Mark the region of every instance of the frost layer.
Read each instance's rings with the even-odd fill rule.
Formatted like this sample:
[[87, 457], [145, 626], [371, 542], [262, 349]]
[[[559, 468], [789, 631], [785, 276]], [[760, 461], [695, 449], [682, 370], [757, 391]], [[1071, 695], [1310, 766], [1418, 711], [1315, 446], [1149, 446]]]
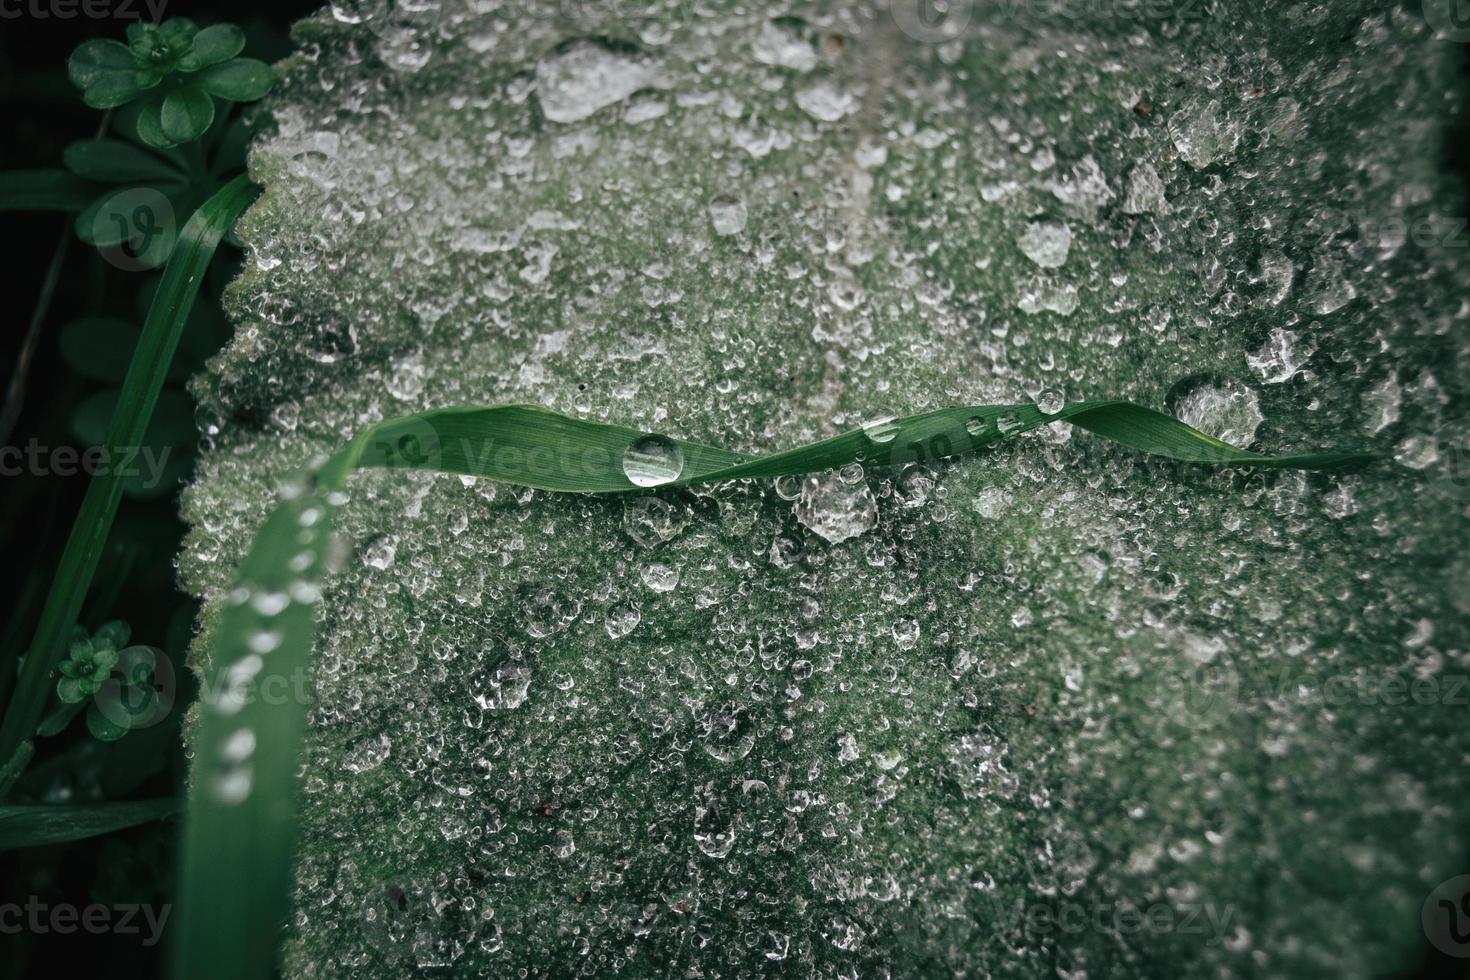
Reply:
[[1187, 412], [1206, 431], [1242, 433], [1275, 451], [1372, 444], [1402, 463], [1351, 477], [1215, 473], [1148, 460], [1061, 429], [979, 458], [781, 486], [742, 485], [615, 500], [556, 496], [434, 476], [360, 475], [341, 527], [352, 556], [327, 595], [304, 777], [303, 832], [288, 977], [732, 976], [1378, 975], [1417, 954], [1419, 904], [1452, 867], [1467, 814], [1467, 632], [1465, 264], [1436, 218], [1461, 212], [1454, 184], [1438, 172], [1442, 129], [1459, 112], [1454, 49], [1408, 12], [1374, 13], [1368, 4], [1193, 5], [1153, 20], [1127, 5], [976, 4], [946, 27], [862, 4], [764, 8], [725, 4], [344, 3], [304, 24], [251, 168], [267, 191], [241, 227], [250, 259], [230, 298], [238, 334], [195, 385], [209, 454], [184, 506], [193, 529], [179, 567], [214, 625], [221, 591], [285, 473], [380, 417], [441, 405], [519, 401], [749, 450], [781, 448], [880, 418], [954, 403], [1117, 396]]

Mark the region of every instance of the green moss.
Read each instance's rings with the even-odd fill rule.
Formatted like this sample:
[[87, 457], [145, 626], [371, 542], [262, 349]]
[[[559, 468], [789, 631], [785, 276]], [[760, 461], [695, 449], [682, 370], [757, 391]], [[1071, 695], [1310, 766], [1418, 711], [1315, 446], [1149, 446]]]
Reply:
[[[740, 448], [779, 448], [889, 412], [1034, 397], [1045, 387], [1180, 408], [1190, 387], [1255, 393], [1260, 444], [1273, 451], [1370, 442], [1410, 463], [1355, 476], [1214, 473], [1148, 460], [1063, 430], [919, 474], [870, 472], [877, 526], [838, 546], [809, 532], [774, 487], [724, 487], [684, 494], [691, 523], [666, 543], [630, 537], [621, 500], [572, 498], [393, 472], [360, 475], [340, 526], [353, 557], [328, 594], [306, 766], [297, 914], [286, 950], [288, 976], [394, 976], [443, 963], [452, 976], [1163, 974], [1376, 975], [1417, 955], [1419, 903], [1453, 870], [1466, 795], [1464, 710], [1451, 689], [1466, 669], [1465, 491], [1454, 470], [1467, 443], [1462, 251], [1392, 229], [1464, 209], [1440, 163], [1442, 130], [1460, 108], [1456, 50], [1413, 16], [1350, 4], [1140, 20], [978, 10], [963, 41], [923, 45], [864, 7], [767, 26], [766, 15], [672, 7], [621, 18], [585, 7], [551, 19], [517, 5], [482, 15], [449, 3], [427, 14], [428, 63], [391, 24], [309, 21], [251, 165], [267, 191], [241, 228], [253, 259], [231, 293], [237, 338], [195, 384], [212, 448], [184, 507], [194, 527], [180, 570], [214, 621], [222, 588], [282, 474], [378, 417], [436, 405], [522, 401]], [[640, 46], [600, 48], [602, 77], [558, 98], [602, 100], [636, 55], [657, 65], [654, 84], [569, 123], [547, 121], [539, 104], [568, 39], [613, 36]], [[1067, 222], [1072, 244], [1060, 269], [1040, 269], [1016, 244], [1036, 219]], [[1145, 164], [1163, 181], [1165, 205], [1129, 197], [1131, 175]], [[1430, 703], [1390, 704], [1400, 678], [1434, 678]], [[852, 101], [840, 120], [822, 103], [805, 90], [825, 77]], [[729, 198], [745, 204], [745, 228], [725, 235], [709, 212]], [[608, 610], [637, 607], [638, 626], [613, 639]], [[1071, 312], [1023, 312], [1025, 293], [1065, 307]], [[1281, 358], [1266, 357], [1273, 330], [1291, 341]]]

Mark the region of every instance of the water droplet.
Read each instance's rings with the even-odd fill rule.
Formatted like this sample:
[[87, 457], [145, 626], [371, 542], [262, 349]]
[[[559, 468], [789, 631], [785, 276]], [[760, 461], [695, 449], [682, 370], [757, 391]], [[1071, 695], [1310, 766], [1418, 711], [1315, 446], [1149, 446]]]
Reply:
[[1216, 381], [1200, 376], [1192, 376], [1176, 384], [1165, 399], [1175, 417], [1197, 430], [1238, 447], [1248, 447], [1254, 440], [1257, 429], [1264, 420], [1256, 392], [1252, 389], [1229, 381]]
[[708, 857], [719, 859], [726, 857], [732, 850], [736, 840], [736, 832], [733, 824], [718, 804], [712, 802], [707, 805], [696, 806], [694, 818], [694, 840], [699, 850]]
[[513, 710], [526, 701], [532, 678], [531, 669], [520, 661], [512, 660], [498, 666], [480, 679], [471, 683], [471, 695], [480, 708], [487, 710]]
[[920, 636], [921, 628], [917, 620], [905, 617], [896, 620], [891, 629], [892, 635], [899, 648], [905, 650], [913, 649], [917, 644]]
[[672, 591], [679, 583], [679, 573], [677, 569], [667, 564], [661, 563], [654, 563], [644, 567], [641, 572], [641, 577], [645, 585], [655, 592], [664, 593]]
[[893, 415], [886, 415], [862, 424], [862, 430], [869, 440], [878, 444], [892, 443], [901, 428]]
[[730, 236], [737, 235], [745, 229], [747, 221], [747, 209], [743, 202], [733, 196], [723, 195], [714, 199], [708, 206], [708, 211], [715, 233], [721, 236]]
[[641, 487], [652, 487], [666, 484], [678, 479], [683, 469], [684, 461], [681, 448], [666, 436], [655, 434], [648, 434], [637, 439], [625, 449], [622, 464], [625, 475], [630, 482]]
[[857, 108], [857, 100], [830, 78], [822, 77], [798, 88], [795, 95], [796, 104], [805, 112], [813, 118], [823, 122], [837, 122]]
[[1056, 388], [1046, 388], [1041, 391], [1037, 397], [1036, 406], [1043, 414], [1052, 415], [1059, 413], [1065, 405], [1065, 397], [1063, 392]]
[[732, 705], [725, 705], [712, 710], [702, 719], [705, 735], [702, 746], [707, 755], [718, 761], [727, 763], [744, 759], [750, 752], [756, 743], [756, 722], [747, 709]]
[[1038, 266], [1049, 269], [1061, 267], [1068, 257], [1071, 241], [1070, 227], [1064, 222], [1034, 221], [1028, 224], [1019, 240], [1019, 246], [1024, 255]]
[[619, 639], [633, 631], [639, 624], [641, 620], [641, 613], [636, 606], [629, 604], [618, 604], [610, 608], [607, 613], [605, 623], [605, 631], [611, 639]]
[[640, 89], [654, 86], [660, 81], [660, 72], [655, 62], [637, 51], [621, 47], [616, 50], [603, 43], [581, 40], [570, 44], [538, 62], [536, 69], [537, 94], [544, 114], [549, 120], [559, 123], [575, 122], [590, 117], [600, 110], [623, 100]]
[[877, 500], [865, 482], [849, 484], [837, 473], [827, 473], [808, 477], [803, 481], [800, 497], [795, 507], [795, 516], [799, 522], [830, 543], [837, 544], [862, 534], [877, 524]]
[[674, 538], [688, 525], [691, 514], [688, 504], [679, 499], [670, 499], [660, 496], [624, 497], [623, 529], [640, 546], [650, 548]]
[[343, 768], [354, 774], [370, 771], [381, 765], [389, 756], [391, 749], [391, 741], [387, 733], [376, 737], [364, 739], [348, 752], [342, 761]]

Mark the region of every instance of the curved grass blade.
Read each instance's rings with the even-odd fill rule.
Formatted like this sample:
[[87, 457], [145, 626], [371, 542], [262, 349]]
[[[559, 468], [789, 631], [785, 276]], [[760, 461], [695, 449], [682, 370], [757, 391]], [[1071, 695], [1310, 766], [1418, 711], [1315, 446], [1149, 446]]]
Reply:
[[[127, 460], [141, 445], [180, 336], [218, 243], [258, 191], [243, 174], [225, 186], [199, 208], [186, 224], [165, 269], [125, 377], [104, 448], [110, 461]], [[77, 619], [117, 511], [129, 467], [113, 464], [100, 470], [90, 483], [57, 568], [25, 663], [0, 728], [0, 759], [11, 759], [34, 735], [48, 699], [54, 673], [64, 650], [66, 634]]]
[[84, 805], [0, 805], [0, 852], [21, 848], [68, 842], [97, 836], [171, 816], [181, 807], [181, 801], [173, 798]]
[[282, 500], [256, 535], [213, 634], [195, 743], [196, 761], [185, 831], [175, 977], [256, 980], [271, 976], [287, 915], [295, 831], [296, 776], [308, 700], [257, 697], [257, 690], [301, 690], [295, 680], [308, 677], [333, 515], [355, 469], [376, 467], [457, 473], [559, 492], [622, 493], [641, 488], [812, 473], [858, 461], [878, 467], [965, 454], [1051, 422], [1066, 421], [1128, 447], [1186, 462], [1321, 469], [1368, 462], [1374, 455], [1352, 452], [1265, 456], [1230, 446], [1163, 414], [1123, 401], [1076, 403], [1051, 416], [1030, 405], [952, 408], [881, 422], [786, 452], [758, 457], [624, 427], [583, 421], [527, 405], [447, 408], [386, 420], [361, 432], [343, 449], [283, 489]]

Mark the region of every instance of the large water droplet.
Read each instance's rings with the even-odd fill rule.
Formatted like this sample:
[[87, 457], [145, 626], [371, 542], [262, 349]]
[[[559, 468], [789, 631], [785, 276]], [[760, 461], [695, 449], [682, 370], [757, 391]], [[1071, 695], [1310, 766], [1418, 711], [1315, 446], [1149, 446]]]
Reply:
[[653, 487], [669, 483], [679, 478], [684, 464], [682, 450], [671, 440], [659, 434], [649, 434], [636, 439], [625, 450], [622, 463], [625, 475], [630, 482], [641, 487]]
[[863, 423], [862, 428], [865, 435], [874, 443], [885, 444], [893, 441], [898, 433], [900, 427], [893, 415], [888, 415]]
[[588, 118], [601, 109], [624, 100], [638, 90], [655, 85], [660, 77], [658, 66], [650, 59], [633, 49], [614, 49], [604, 44], [585, 40], [575, 42], [539, 62], [536, 68], [537, 91], [544, 115], [553, 122], [568, 123]]
[[839, 474], [827, 473], [808, 477], [803, 481], [801, 493], [795, 508], [795, 514], [799, 522], [830, 543], [836, 544], [860, 535], [874, 527], [877, 522], [877, 501], [865, 481], [849, 485]]

